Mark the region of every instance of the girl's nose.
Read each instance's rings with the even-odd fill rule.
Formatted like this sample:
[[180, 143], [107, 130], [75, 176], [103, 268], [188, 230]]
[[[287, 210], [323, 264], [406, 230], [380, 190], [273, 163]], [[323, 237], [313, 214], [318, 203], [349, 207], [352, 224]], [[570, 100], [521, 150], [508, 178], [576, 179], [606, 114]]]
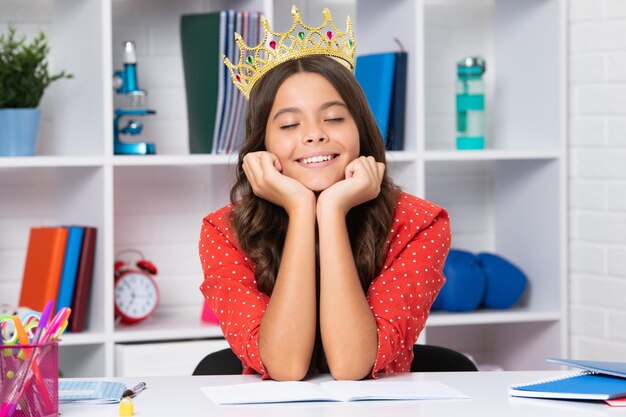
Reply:
[[328, 136], [322, 127], [315, 123], [316, 124], [310, 124], [308, 129], [304, 137], [304, 141], [306, 144], [310, 144], [323, 143], [328, 141]]

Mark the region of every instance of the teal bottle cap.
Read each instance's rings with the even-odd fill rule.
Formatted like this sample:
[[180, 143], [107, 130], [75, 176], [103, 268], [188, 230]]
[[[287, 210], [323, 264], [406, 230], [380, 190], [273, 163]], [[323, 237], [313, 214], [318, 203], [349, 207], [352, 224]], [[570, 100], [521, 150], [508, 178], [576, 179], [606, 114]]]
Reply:
[[484, 73], [486, 69], [486, 62], [482, 57], [478, 56], [469, 56], [464, 58], [457, 63], [457, 71], [459, 75], [480, 75]]

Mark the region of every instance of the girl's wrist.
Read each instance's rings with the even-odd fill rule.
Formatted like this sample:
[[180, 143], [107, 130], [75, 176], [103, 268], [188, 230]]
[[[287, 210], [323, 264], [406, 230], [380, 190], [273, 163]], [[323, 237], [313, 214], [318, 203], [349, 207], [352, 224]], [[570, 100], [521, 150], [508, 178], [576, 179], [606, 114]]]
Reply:
[[347, 214], [350, 208], [345, 208], [338, 202], [323, 197], [323, 194], [321, 194], [317, 201], [316, 210], [316, 216], [318, 221], [326, 219], [339, 219], [344, 221]]
[[316, 200], [315, 195], [311, 192], [310, 194], [302, 197], [298, 199], [288, 206], [284, 207], [289, 217], [302, 215], [305, 216], [309, 214], [315, 217], [316, 209]]

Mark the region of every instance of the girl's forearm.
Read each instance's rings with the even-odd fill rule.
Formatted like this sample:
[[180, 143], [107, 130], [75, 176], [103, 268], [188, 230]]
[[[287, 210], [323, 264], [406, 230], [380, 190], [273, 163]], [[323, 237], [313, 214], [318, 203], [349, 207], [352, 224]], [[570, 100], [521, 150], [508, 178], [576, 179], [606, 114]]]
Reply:
[[364, 378], [371, 372], [377, 353], [377, 337], [376, 324], [359, 279], [350, 245], [345, 219], [339, 212], [318, 213], [320, 260], [320, 327], [324, 348], [330, 371], [336, 379], [345, 379], [356, 380]]
[[315, 209], [313, 201], [312, 207], [304, 207], [290, 214], [288, 227], [281, 262], [270, 302], [263, 317], [259, 335], [259, 350], [262, 361], [270, 377], [276, 380], [300, 380], [307, 374], [315, 341], [316, 317], [315, 247]]

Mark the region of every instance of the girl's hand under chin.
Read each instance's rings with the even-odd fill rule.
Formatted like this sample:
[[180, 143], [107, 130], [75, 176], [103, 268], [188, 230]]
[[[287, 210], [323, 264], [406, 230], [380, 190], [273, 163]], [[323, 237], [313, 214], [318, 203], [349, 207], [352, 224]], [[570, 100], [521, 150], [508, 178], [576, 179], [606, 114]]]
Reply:
[[319, 195], [317, 203], [317, 210], [319, 215], [320, 211], [329, 208], [339, 210], [340, 213], [345, 216], [351, 208], [376, 198], [380, 192], [380, 186], [382, 182], [385, 169], [385, 165], [375, 160], [372, 156], [361, 156], [348, 164], [345, 169], [345, 179], [334, 184], [325, 190]]
[[296, 180], [282, 174], [282, 167], [276, 155], [266, 151], [246, 153], [243, 160], [243, 169], [255, 195], [282, 207], [289, 213], [306, 204], [314, 207], [315, 197], [314, 193]]

